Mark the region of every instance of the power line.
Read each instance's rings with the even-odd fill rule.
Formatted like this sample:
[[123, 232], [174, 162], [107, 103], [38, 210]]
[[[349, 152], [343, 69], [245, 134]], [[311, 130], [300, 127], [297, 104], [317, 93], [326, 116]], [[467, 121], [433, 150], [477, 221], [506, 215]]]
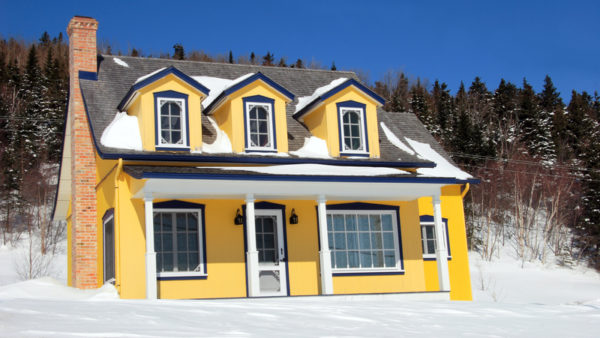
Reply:
[[507, 159], [496, 157], [478, 155], [461, 153], [448, 153], [452, 156], [467, 158], [475, 159], [490, 160], [498, 162], [509, 163], [527, 164], [527, 165], [547, 167], [556, 168], [561, 168], [580, 171], [589, 171], [600, 172], [600, 169], [581, 167], [574, 165], [566, 165], [554, 164], [550, 165], [539, 162], [533, 161], [522, 160], [512, 159]]

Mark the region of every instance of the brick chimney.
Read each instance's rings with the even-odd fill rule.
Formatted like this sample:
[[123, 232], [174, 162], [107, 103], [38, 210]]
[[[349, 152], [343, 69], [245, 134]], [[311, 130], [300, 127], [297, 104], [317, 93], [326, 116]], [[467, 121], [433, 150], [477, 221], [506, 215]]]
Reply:
[[96, 179], [95, 153], [90, 128], [86, 114], [79, 83], [79, 72], [83, 71], [97, 73], [97, 58], [96, 35], [98, 23], [94, 18], [75, 16], [70, 21], [67, 28], [69, 39], [69, 66], [70, 84], [69, 117], [71, 125], [71, 173], [72, 177], [71, 198], [71, 272], [71, 285], [78, 288], [98, 288], [98, 226], [95, 189]]

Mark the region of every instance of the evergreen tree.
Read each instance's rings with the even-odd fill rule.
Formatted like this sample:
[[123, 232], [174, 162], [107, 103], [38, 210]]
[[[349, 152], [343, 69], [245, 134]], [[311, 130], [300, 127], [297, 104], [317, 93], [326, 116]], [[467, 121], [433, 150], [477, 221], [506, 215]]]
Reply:
[[273, 66], [274, 58], [274, 54], [273, 56], [270, 52], [266, 52], [268, 53], [263, 57], [263, 60], [262, 65], [265, 66]]
[[567, 141], [571, 148], [575, 157], [580, 158], [587, 146], [587, 142], [590, 131], [591, 122], [589, 117], [590, 115], [590, 105], [591, 97], [585, 92], [579, 94], [573, 90], [571, 99], [568, 107], [567, 108]]
[[529, 154], [536, 158], [540, 158], [547, 164], [554, 163], [556, 159], [555, 152], [555, 147], [551, 133], [552, 125], [551, 116], [540, 108], [538, 101], [538, 97], [529, 83], [524, 78], [523, 86], [519, 96], [519, 117], [522, 134], [522, 139], [527, 148]]
[[538, 95], [540, 107], [543, 115], [547, 115], [551, 117], [552, 127], [551, 132], [557, 158], [561, 162], [566, 160], [569, 156], [569, 152], [567, 144], [567, 118], [564, 112], [564, 104], [558, 92], [554, 86], [550, 76], [546, 75], [542, 92]]
[[431, 133], [437, 128], [432, 114], [430, 110], [429, 99], [429, 94], [427, 90], [421, 83], [420, 79], [418, 78], [416, 83], [411, 87], [410, 92], [411, 99], [410, 102], [412, 111], [420, 120]]
[[280, 57], [280, 59], [277, 66], [280, 67], [287, 67], [287, 65], [285, 60], [286, 59], [282, 57], [281, 59]]
[[391, 111], [396, 112], [405, 112], [409, 111], [410, 102], [409, 85], [408, 80], [404, 73], [401, 72], [397, 77], [395, 85], [394, 85], [390, 100], [386, 108]]
[[448, 143], [452, 133], [452, 125], [451, 125], [453, 117], [453, 101], [446, 83], [440, 83], [436, 80], [434, 84], [432, 95], [433, 96], [435, 121], [438, 127], [439, 127], [438, 132], [442, 139], [442, 143]]
[[295, 63], [294, 68], [296, 68], [300, 69], [305, 68], [302, 59], [299, 58]]
[[235, 63], [234, 62], [232, 51], [230, 49], [228, 57], [228, 62], [231, 64]]
[[133, 48], [131, 51], [130, 56], [137, 57], [139, 56], [139, 51], [137, 49]]
[[256, 63], [256, 59], [255, 54], [254, 52], [251, 52], [250, 58], [250, 62], [251, 64], [255, 64]]
[[330, 70], [335, 71], [337, 70], [337, 68], [334, 61], [333, 63], [332, 61], [332, 65], [330, 69]]
[[50, 43], [51, 42], [49, 34], [48, 35], [47, 31], [44, 31], [44, 32], [40, 38], [39, 37], [39, 42], [41, 46], [48, 46]]
[[176, 43], [173, 47], [174, 50], [173, 59], [179, 60], [183, 60], [185, 59], [185, 55], [184, 48], [180, 43]]

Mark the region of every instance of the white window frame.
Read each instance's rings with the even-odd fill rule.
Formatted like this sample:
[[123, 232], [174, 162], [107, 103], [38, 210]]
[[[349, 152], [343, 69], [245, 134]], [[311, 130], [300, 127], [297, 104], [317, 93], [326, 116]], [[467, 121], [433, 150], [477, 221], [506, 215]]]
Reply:
[[[366, 132], [365, 121], [365, 113], [363, 108], [355, 107], [340, 107], [339, 110], [340, 132], [341, 136], [340, 140], [341, 144], [341, 148], [340, 152], [344, 154], [353, 154], [351, 153], [359, 154], [363, 154], [368, 153], [367, 148], [365, 130]], [[359, 128], [361, 144], [361, 149], [358, 150], [346, 149], [345, 140], [344, 126], [344, 122], [343, 118], [346, 111], [358, 111], [360, 125]]]
[[[208, 275], [204, 273], [205, 269], [204, 258], [204, 252], [203, 239], [205, 235], [203, 230], [202, 217], [202, 209], [170, 208], [162, 208], [156, 209], [153, 210], [154, 214], [159, 213], [196, 213], [198, 218], [198, 247], [199, 263], [196, 269], [197, 271], [184, 271], [162, 272], [158, 271], [158, 266], [157, 269], [157, 277], [203, 277]], [[175, 228], [175, 224], [171, 225]], [[160, 252], [156, 252], [157, 255]], [[154, 224], [153, 227], [154, 230]]]
[[[156, 105], [157, 137], [157, 142], [156, 147], [179, 148], [189, 148], [187, 137], [187, 119], [186, 100], [182, 98], [162, 97], [156, 97]], [[181, 109], [180, 116], [182, 144], [163, 143], [162, 136], [162, 128], [161, 113], [162, 103], [166, 103], [169, 102], [179, 102]]]
[[[336, 268], [332, 263], [332, 273], [338, 273], [342, 274], [347, 273], [354, 273], [358, 274], [363, 273], [375, 273], [398, 272], [403, 272], [400, 252], [399, 231], [399, 226], [397, 222], [397, 213], [393, 210], [386, 210], [373, 209], [369, 210], [327, 210], [326, 212], [327, 216], [339, 214], [344, 215], [371, 215], [375, 214], [384, 215], [384, 214], [391, 215], [394, 244], [395, 259], [396, 263], [394, 267], [378, 267], [340, 268]], [[330, 248], [332, 257], [335, 253], [335, 249]], [[330, 247], [333, 243], [329, 243]], [[357, 224], [357, 230], [358, 228], [358, 222]], [[330, 233], [328, 229], [328, 235]], [[359, 260], [359, 266], [360, 264], [360, 258]]]
[[[420, 222], [421, 234], [423, 254], [423, 258], [431, 260], [436, 259], [437, 240], [435, 228], [435, 222]], [[427, 253], [428, 245], [426, 240], [426, 236], [425, 227], [429, 227], [430, 225], [433, 229], [434, 251], [435, 252], [431, 254]], [[442, 226], [444, 238], [449, 244], [449, 238], [448, 240], [446, 228], [447, 226], [446, 222], [442, 222], [443, 226]], [[448, 258], [451, 259], [451, 255], [448, 255]], [[449, 248], [446, 249], [449, 251]]]
[[[247, 105], [245, 106], [246, 135], [246, 141], [247, 145], [246, 150], [257, 151], [276, 151], [273, 127], [273, 107], [271, 103], [263, 102], [259, 102], [249, 101], [244, 103]], [[259, 106], [264, 107], [267, 111], [267, 119], [268, 135], [270, 143], [270, 147], [266, 147], [252, 146], [251, 138], [250, 123], [250, 114], [251, 106]]]

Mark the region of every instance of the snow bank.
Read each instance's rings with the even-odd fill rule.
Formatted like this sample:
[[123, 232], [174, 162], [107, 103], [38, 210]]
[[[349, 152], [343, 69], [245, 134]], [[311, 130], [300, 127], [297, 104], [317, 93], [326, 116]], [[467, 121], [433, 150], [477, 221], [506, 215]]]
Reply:
[[97, 289], [83, 290], [66, 286], [62, 283], [50, 277], [44, 277], [39, 279], [29, 280], [0, 287], [0, 300], [15, 299], [38, 299], [83, 300], [98, 300], [119, 299], [118, 292], [112, 284], [107, 284]]
[[110, 124], [104, 131], [101, 138], [101, 144], [107, 147], [136, 150], [142, 150], [142, 141], [139, 128], [138, 121], [136, 116], [130, 116], [125, 112], [118, 112], [113, 120]]
[[389, 175], [408, 174], [407, 172], [399, 169], [382, 167], [375, 168], [371, 167], [342, 166], [315, 164], [291, 164], [289, 165], [280, 165], [253, 167], [213, 167], [216, 169], [237, 171], [249, 171], [266, 174], [281, 175], [314, 175], [337, 176], [378, 176]]
[[290, 151], [289, 153], [296, 156], [300, 157], [311, 158], [330, 158], [328, 149], [326, 141], [320, 138], [313, 136], [305, 139], [304, 145], [299, 149], [295, 151]]
[[163, 67], [159, 69], [158, 69], [155, 71], [143, 76], [139, 77], [135, 82], [136, 83], [138, 83], [166, 69], [167, 68]]
[[397, 137], [392, 131], [388, 129], [384, 122], [380, 122], [380, 124], [388, 141], [398, 148], [411, 155], [414, 155], [415, 153], [411, 148], [406, 145], [399, 139]]
[[453, 165], [438, 153], [428, 144], [416, 141], [406, 137], [404, 138], [410, 146], [416, 151], [418, 157], [427, 160], [435, 162], [438, 165], [434, 168], [418, 168], [416, 172], [422, 176], [431, 177], [453, 177], [464, 180], [472, 178], [472, 176]]
[[208, 97], [203, 100], [202, 104], [203, 108], [208, 107], [222, 92], [235, 85], [250, 77], [256, 73], [249, 73], [232, 80], [217, 77], [201, 76], [193, 76], [192, 78], [210, 90]]
[[311, 103], [320, 96], [326, 93], [332, 89], [345, 82], [348, 78], [338, 78], [327, 85], [317, 88], [312, 95], [308, 96], [300, 97], [298, 99], [298, 103], [295, 109], [295, 113], [301, 110]]
[[124, 61], [118, 58], [113, 58], [113, 61], [117, 64], [124, 67], [129, 68], [129, 65]]
[[224, 131], [220, 129], [218, 125], [213, 118], [207, 116], [203, 116], [203, 118], [207, 118], [208, 120], [216, 131], [217, 135], [215, 141], [211, 144], [203, 143], [202, 150], [199, 152], [210, 153], [231, 153], [233, 152], [231, 143], [227, 135]]

